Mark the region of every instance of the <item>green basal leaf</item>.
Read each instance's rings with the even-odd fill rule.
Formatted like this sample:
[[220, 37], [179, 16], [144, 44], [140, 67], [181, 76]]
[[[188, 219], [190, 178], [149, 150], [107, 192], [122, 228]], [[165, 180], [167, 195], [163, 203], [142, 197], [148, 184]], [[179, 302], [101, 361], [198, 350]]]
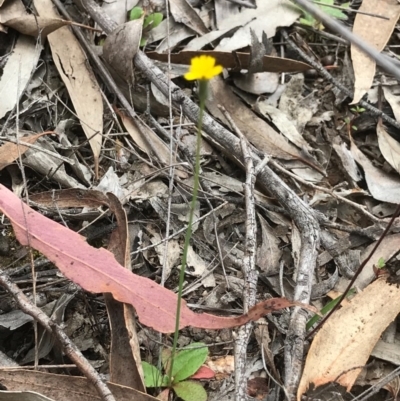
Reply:
[[172, 373], [173, 383], [177, 383], [182, 381], [194, 374], [202, 365], [205, 361], [208, 354], [208, 350], [207, 346], [203, 343], [192, 343], [177, 353], [174, 360], [173, 369]]
[[[349, 18], [342, 10], [326, 6], [334, 5], [334, 0], [318, 0], [318, 3], [315, 3], [316, 6], [320, 7], [322, 11], [323, 11], [330, 16], [334, 18], [346, 20]], [[304, 25], [315, 27], [319, 28], [319, 27], [323, 29], [323, 26], [310, 14], [298, 7], [302, 11], [303, 15], [300, 19], [299, 22]], [[346, 3], [340, 6], [344, 8], [349, 8], [349, 3]]]
[[329, 7], [327, 7], [321, 6], [321, 9], [327, 14], [334, 18], [346, 20], [348, 19], [348, 16], [341, 10]]
[[312, 14], [304, 13], [304, 17], [302, 18], [300, 18], [299, 22], [304, 25], [309, 26], [315, 26], [313, 25], [317, 22], [316, 21], [311, 15]]
[[185, 401], [207, 401], [207, 394], [206, 392], [200, 383], [192, 381], [183, 381], [173, 385], [173, 389], [178, 397]]
[[380, 270], [381, 269], [385, 267], [385, 259], [382, 257], [380, 257], [378, 261], [377, 266]]
[[168, 381], [166, 376], [162, 375], [160, 371], [154, 366], [142, 360], [142, 364], [144, 375], [145, 386], [150, 388], [151, 387], [164, 387]]
[[133, 7], [129, 13], [129, 21], [136, 20], [142, 17], [143, 13], [143, 9], [140, 7]]
[[155, 28], [156, 27], [162, 22], [163, 18], [163, 14], [159, 13], [154, 13], [145, 17], [143, 27], [144, 29], [148, 27], [151, 29]]
[[[339, 301], [341, 297], [342, 296], [340, 296], [336, 298], [327, 303], [320, 311], [320, 312], [323, 316], [327, 314], [328, 312], [332, 310]], [[306, 330], [309, 330], [315, 323], [319, 321], [321, 317], [320, 316], [315, 314], [307, 323], [306, 326]], [[348, 293], [346, 297], [347, 298], [352, 295], [355, 294], [355, 290], [351, 289]]]
[[142, 47], [144, 47], [146, 45], [147, 41], [147, 39], [143, 37], [142, 37], [140, 41], [140, 42], [139, 46]]

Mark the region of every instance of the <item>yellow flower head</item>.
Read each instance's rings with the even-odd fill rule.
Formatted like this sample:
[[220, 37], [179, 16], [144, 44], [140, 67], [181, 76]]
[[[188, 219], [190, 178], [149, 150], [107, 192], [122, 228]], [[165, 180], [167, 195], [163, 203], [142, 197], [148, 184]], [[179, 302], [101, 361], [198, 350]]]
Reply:
[[191, 59], [191, 63], [189, 71], [183, 76], [187, 80], [209, 80], [214, 77], [218, 75], [222, 72], [223, 68], [221, 65], [215, 65], [216, 61], [214, 57], [206, 55], [200, 55], [202, 56], [195, 57]]

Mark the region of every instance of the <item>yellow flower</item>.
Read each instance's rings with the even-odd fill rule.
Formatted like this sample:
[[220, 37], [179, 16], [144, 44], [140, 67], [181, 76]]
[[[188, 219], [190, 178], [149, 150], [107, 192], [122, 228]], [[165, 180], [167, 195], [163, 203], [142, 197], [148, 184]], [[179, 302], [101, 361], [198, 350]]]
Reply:
[[214, 77], [218, 75], [222, 72], [223, 68], [221, 65], [215, 65], [216, 61], [215, 57], [204, 55], [200, 55], [202, 56], [195, 57], [191, 59], [191, 63], [189, 71], [183, 76], [187, 80], [209, 80]]

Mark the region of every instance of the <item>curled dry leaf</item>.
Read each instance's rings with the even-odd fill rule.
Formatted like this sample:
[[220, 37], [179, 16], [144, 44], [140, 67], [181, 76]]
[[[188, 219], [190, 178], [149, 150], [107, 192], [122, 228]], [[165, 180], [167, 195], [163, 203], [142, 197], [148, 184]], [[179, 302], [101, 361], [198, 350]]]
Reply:
[[373, 197], [378, 200], [390, 203], [398, 204], [400, 197], [400, 178], [397, 176], [391, 175], [375, 167], [372, 163], [357, 147], [353, 140], [351, 140], [351, 152], [355, 160], [363, 167], [366, 181], [370, 192]]
[[[142, 323], [164, 333], [175, 332], [175, 313], [178, 295], [149, 279], [134, 274], [121, 266], [110, 252], [104, 249], [97, 249], [92, 247], [85, 242], [82, 236], [47, 218], [36, 212], [23, 203], [20, 199], [5, 187], [0, 184], [0, 210], [11, 220], [17, 240], [24, 246], [29, 245], [43, 254], [57, 266], [64, 275], [88, 291], [96, 293], [110, 292], [116, 300], [133, 305]], [[248, 313], [237, 317], [221, 317], [208, 314], [197, 314], [190, 310], [183, 300], [180, 321], [180, 328], [187, 326], [209, 329], [217, 329], [235, 327], [260, 318], [266, 314], [292, 306], [299, 306], [316, 312], [315, 308], [282, 298], [273, 298], [259, 303], [250, 309]]]

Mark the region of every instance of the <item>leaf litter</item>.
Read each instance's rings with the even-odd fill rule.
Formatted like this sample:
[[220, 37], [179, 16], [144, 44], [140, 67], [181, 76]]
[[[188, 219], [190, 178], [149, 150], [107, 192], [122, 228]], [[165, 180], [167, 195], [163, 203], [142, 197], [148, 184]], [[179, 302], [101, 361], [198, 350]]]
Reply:
[[[142, 2], [102, 4], [119, 28], [107, 36], [82, 10], [78, 23], [95, 28], [84, 31], [86, 39], [106, 63], [112, 77], [135, 110], [134, 116], [119, 103], [70, 27], [69, 18], [60, 15], [48, 0], [35, 0], [36, 17], [20, 1], [12, 0], [0, 5], [0, 22], [5, 45], [0, 56], [1, 127], [0, 168], [0, 207], [3, 212], [0, 251], [2, 265], [13, 258], [1, 246], [14, 235], [24, 245], [29, 244], [49, 259], [34, 280], [42, 286], [50, 260], [64, 274], [54, 271], [49, 281], [54, 287], [43, 287], [49, 309], [71, 279], [71, 296], [58, 320], [83, 352], [91, 351], [94, 366], [102, 367], [109, 352], [112, 381], [142, 391], [140, 361], [157, 358], [156, 332], [173, 332], [176, 300], [175, 287], [193, 183], [191, 169], [195, 125], [178, 102], [170, 109], [168, 97], [155, 82], [148, 82], [136, 64], [135, 55], [142, 50], [195, 101], [197, 87], [181, 80], [193, 55], [210, 54], [225, 68], [224, 77], [212, 80], [207, 107], [214, 119], [228, 125], [218, 106], [223, 105], [260, 158], [272, 157], [283, 186], [289, 186], [321, 224], [321, 243], [315, 271], [309, 271], [310, 317], [344, 289], [360, 260], [365, 260], [392, 214], [399, 198], [399, 138], [394, 128], [337, 93], [336, 84], [314, 76], [309, 59], [300, 57], [283, 41], [279, 30], [288, 27], [295, 42], [339, 82], [348, 80], [347, 69], [354, 67], [354, 103], [365, 96], [383, 112], [399, 120], [398, 83], [353, 47], [288, 1], [248, 2], [253, 8], [220, 0], [210, 2], [170, 0], [168, 22], [163, 2], [153, 1], [140, 17], [128, 22], [129, 9], [142, 6]], [[247, 283], [241, 269], [247, 249], [244, 243], [246, 224], [241, 156], [234, 155], [206, 129], [202, 154], [201, 191], [185, 286], [186, 299], [181, 320], [180, 346], [200, 341], [210, 344], [233, 341], [230, 328], [256, 319], [256, 334], [263, 327], [275, 341], [258, 341], [278, 382], [284, 370], [278, 349], [291, 344], [286, 332], [297, 309], [283, 310], [294, 305], [306, 306], [297, 299], [305, 236], [290, 220], [290, 212], [272, 196], [273, 191], [261, 181], [255, 191], [258, 230], [256, 266], [259, 270], [258, 305], [243, 315], [243, 296]], [[396, 340], [386, 341], [395, 320], [399, 303], [396, 284], [399, 223], [396, 219], [392, 230], [354, 284], [357, 295], [336, 312], [312, 340], [310, 351], [297, 361], [306, 365], [293, 390], [286, 376], [283, 383], [299, 400], [308, 387], [337, 382], [348, 390], [361, 382], [371, 355], [396, 364]], [[379, 15], [350, 14], [343, 2], [324, 1], [323, 9], [336, 18], [346, 19], [355, 32], [390, 56], [396, 55], [398, 38], [394, 27], [399, 13], [394, 1], [385, 7], [363, 0], [360, 10]], [[229, 346], [212, 346], [213, 358], [229, 366], [221, 375], [215, 363], [207, 365], [218, 375], [206, 374], [208, 399], [221, 399], [221, 392], [241, 360], [234, 360]], [[28, 372], [0, 373], [9, 390], [34, 391], [56, 398], [49, 388], [21, 380]], [[0, 350], [14, 355], [19, 364], [32, 360], [32, 355], [7, 340], [0, 340]], [[248, 395], [263, 393], [262, 364], [254, 363], [255, 377], [248, 381]], [[32, 276], [24, 266], [5, 269], [14, 277], [29, 275], [23, 286], [30, 290]], [[38, 345], [39, 358], [49, 358], [53, 345], [51, 336]], [[90, 321], [100, 317], [103, 333], [112, 345], [99, 341]], [[7, 330], [16, 332], [33, 320], [22, 313]], [[164, 20], [156, 27], [143, 27], [143, 19], [160, 12]], [[11, 303], [1, 302], [1, 322], [17, 311]], [[29, 207], [8, 191], [29, 194]], [[114, 345], [120, 343], [131, 356], [128, 363]], [[97, 312], [83, 306], [83, 295], [96, 305]], [[371, 96], [376, 86], [381, 86], [380, 104]], [[69, 391], [61, 388], [62, 375], [55, 375], [64, 398]], [[111, 330], [106, 323], [98, 308], [109, 315]], [[345, 8], [333, 12], [325, 5], [341, 5]], [[132, 396], [114, 388], [122, 399]], [[87, 235], [87, 244], [76, 231]], [[15, 253], [24, 251], [15, 243]], [[138, 392], [143, 399], [154, 398]], [[181, 388], [183, 398], [189, 392]], [[21, 176], [21, 162], [26, 176]]]

